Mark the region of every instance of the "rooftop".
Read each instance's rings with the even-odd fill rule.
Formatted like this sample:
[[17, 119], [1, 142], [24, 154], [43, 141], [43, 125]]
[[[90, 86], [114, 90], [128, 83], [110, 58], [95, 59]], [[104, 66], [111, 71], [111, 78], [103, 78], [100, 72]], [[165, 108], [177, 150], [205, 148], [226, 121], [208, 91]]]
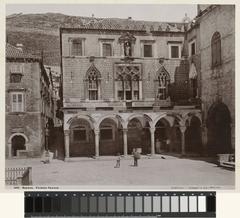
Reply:
[[25, 52], [18, 48], [8, 43], [6, 45], [6, 58], [16, 58], [31, 59], [35, 59], [33, 60], [38, 59], [39, 61], [40, 57], [39, 56], [33, 55], [29, 53]]
[[128, 19], [112, 18], [99, 18], [91, 17], [93, 18], [78, 19], [81, 17], [73, 17], [71, 21], [72, 22], [66, 23], [61, 25], [61, 28], [71, 28], [92, 29], [114, 30], [123, 30], [144, 31], [156, 31], [177, 32], [184, 32], [184, 23], [168, 22], [161, 22], [147, 21], [133, 20], [130, 16]]

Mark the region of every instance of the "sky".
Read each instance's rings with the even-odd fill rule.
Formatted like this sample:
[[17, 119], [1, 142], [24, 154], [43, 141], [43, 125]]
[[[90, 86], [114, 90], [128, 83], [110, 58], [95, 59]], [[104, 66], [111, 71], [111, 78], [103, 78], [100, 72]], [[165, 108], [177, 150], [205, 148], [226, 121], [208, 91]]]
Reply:
[[191, 4], [173, 4], [169, 5], [165, 4], [77, 4], [73, 5], [69, 4], [7, 4], [6, 9], [6, 15], [17, 13], [21, 13], [25, 14], [32, 13], [48, 13], [46, 12], [62, 13], [67, 15], [80, 16], [92, 16], [93, 13], [95, 17], [107, 18], [108, 17], [126, 18], [131, 17], [135, 20], [158, 21], [181, 22], [186, 13], [191, 19], [195, 17], [197, 13], [197, 5]]

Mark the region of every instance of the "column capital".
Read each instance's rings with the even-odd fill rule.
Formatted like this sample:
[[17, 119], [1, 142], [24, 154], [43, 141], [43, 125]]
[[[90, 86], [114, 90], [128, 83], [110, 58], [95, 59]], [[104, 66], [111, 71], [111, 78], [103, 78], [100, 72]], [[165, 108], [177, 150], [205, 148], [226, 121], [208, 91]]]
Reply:
[[150, 131], [151, 133], [155, 133], [156, 128], [154, 127], [150, 127]]
[[69, 135], [70, 134], [70, 130], [68, 129], [69, 130], [64, 130], [64, 135]]
[[122, 129], [123, 133], [127, 133], [128, 131], [128, 129], [126, 128], [124, 128]]
[[96, 134], [97, 136], [100, 132], [100, 129], [98, 128], [94, 129], [95, 136]]
[[180, 126], [179, 128], [182, 134], [185, 133], [185, 132], [187, 128], [186, 126]]

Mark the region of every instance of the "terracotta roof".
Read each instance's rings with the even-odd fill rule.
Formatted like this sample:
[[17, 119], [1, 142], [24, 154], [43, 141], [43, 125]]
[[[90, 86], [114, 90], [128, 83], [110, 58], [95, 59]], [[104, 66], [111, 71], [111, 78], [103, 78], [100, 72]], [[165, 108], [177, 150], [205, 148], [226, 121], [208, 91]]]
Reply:
[[22, 51], [16, 47], [8, 43], [6, 45], [6, 58], [18, 58], [33, 59], [40, 59], [40, 57], [35, 55], [29, 54], [31, 53], [27, 53], [23, 51]]
[[76, 22], [66, 23], [62, 24], [61, 28], [72, 28], [93, 29], [114, 30], [125, 30], [144, 31], [157, 31], [178, 32], [183, 32], [184, 30], [184, 23], [161, 22], [145, 21], [140, 21], [131, 19], [109, 18], [92, 18], [77, 20], [74, 21]]

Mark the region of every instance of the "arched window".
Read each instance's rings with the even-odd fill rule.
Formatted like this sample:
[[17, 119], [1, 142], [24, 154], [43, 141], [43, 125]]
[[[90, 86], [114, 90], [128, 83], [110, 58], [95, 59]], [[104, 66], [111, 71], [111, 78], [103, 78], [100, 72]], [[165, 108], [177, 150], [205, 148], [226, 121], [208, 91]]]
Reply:
[[100, 98], [100, 87], [101, 75], [99, 71], [95, 66], [93, 63], [90, 68], [88, 70], [86, 74], [86, 80], [88, 93], [87, 94], [87, 98], [90, 100], [99, 100]]
[[168, 95], [168, 88], [170, 81], [170, 77], [168, 73], [164, 67], [162, 67], [158, 70], [157, 75], [157, 80], [156, 78], [157, 86], [157, 99], [159, 100], [163, 100], [167, 99]]
[[211, 45], [212, 59], [212, 67], [215, 67], [221, 64], [221, 36], [219, 32], [215, 32], [212, 37], [211, 41]]

